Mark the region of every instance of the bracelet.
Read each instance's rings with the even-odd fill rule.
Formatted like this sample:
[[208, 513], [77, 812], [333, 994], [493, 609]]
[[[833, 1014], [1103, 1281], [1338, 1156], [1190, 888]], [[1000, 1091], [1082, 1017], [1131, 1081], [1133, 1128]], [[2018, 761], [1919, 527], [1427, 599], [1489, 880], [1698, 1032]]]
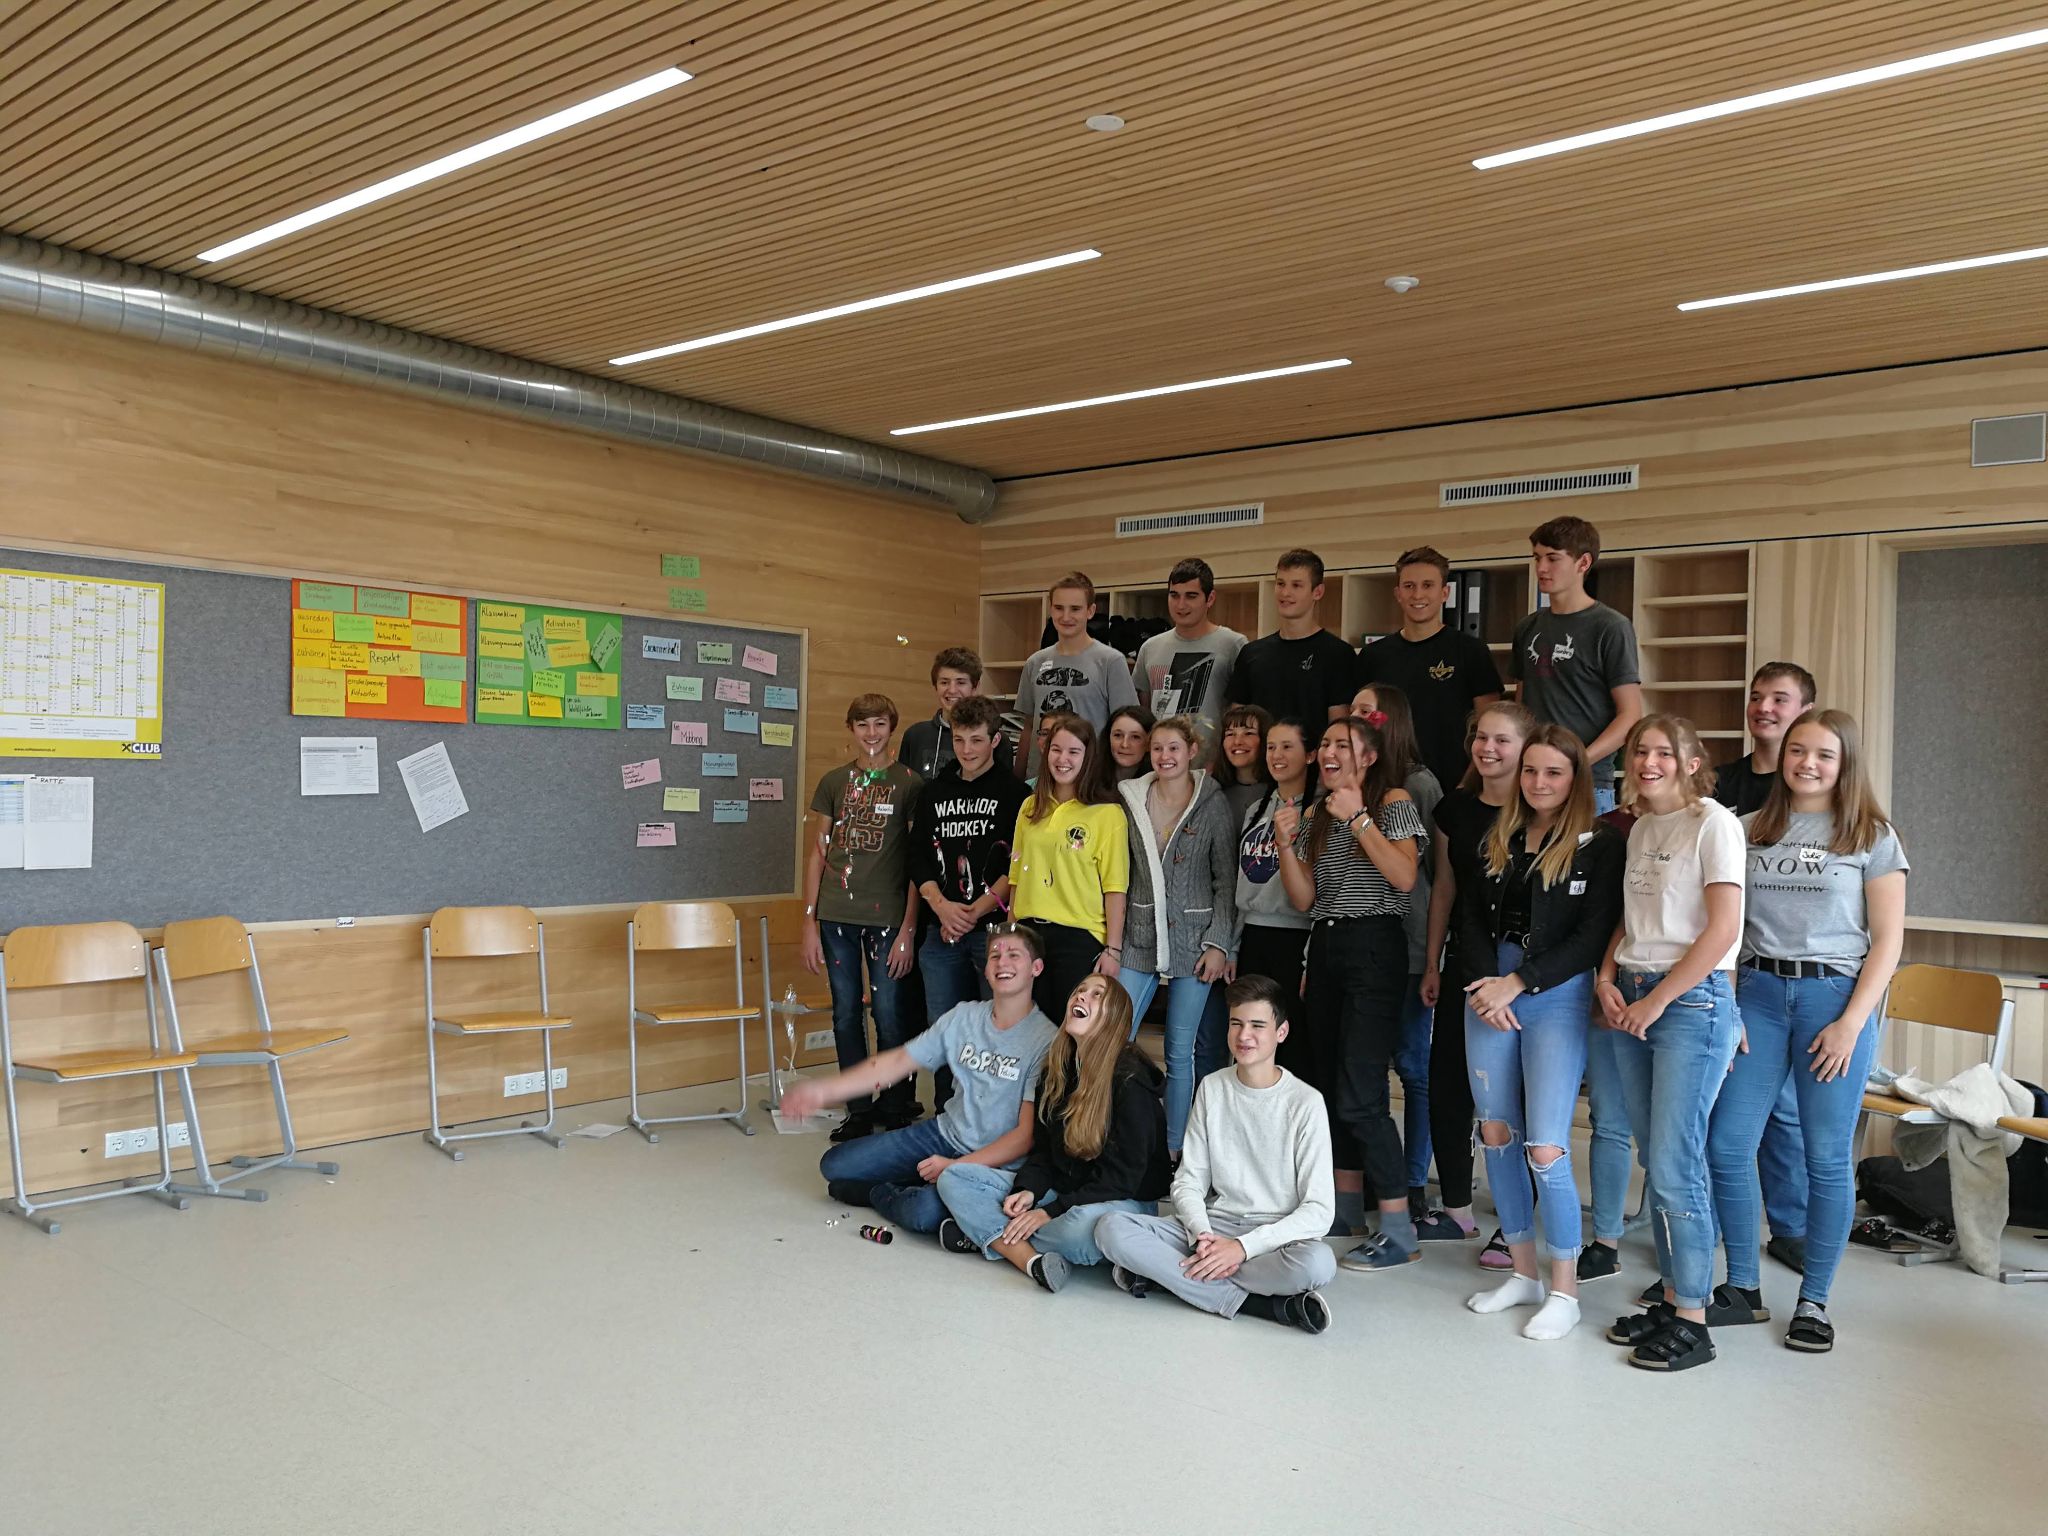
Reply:
[[1109, 946], [1105, 945], [1103, 952], [1107, 955], [1120, 961], [1121, 959], [1122, 949], [1118, 946]]

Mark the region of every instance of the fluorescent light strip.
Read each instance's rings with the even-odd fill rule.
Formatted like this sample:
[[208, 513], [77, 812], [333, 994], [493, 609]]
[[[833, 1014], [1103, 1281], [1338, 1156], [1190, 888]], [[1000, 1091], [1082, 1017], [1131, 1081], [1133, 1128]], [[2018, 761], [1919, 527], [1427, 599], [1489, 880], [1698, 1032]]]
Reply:
[[668, 345], [610, 359], [611, 365], [622, 367], [657, 358], [705, 348], [938, 295], [1097, 259], [1102, 253], [1093, 249], [1087, 249], [926, 285]]
[[692, 75], [676, 68], [669, 68], [606, 93], [357, 190], [199, 253], [198, 259], [209, 262], [222, 261], [488, 159], [689, 81]]
[[1351, 360], [1346, 357], [1218, 377], [1045, 405], [950, 420], [891, 430], [892, 436], [904, 436], [1067, 411], [1146, 398], [1177, 394], [1261, 380], [1350, 366]]
[[1736, 114], [2040, 46], [2048, 42], [2048, 28], [2039, 28], [2013, 35], [1749, 95], [1541, 143], [1471, 161], [1475, 168], [1485, 170]]
[[1676, 308], [1686, 312], [1844, 288], [1855, 287], [1973, 269], [2048, 258], [2048, 246], [2010, 252], [1941, 262], [1868, 274], [1812, 282], [1680, 303]]

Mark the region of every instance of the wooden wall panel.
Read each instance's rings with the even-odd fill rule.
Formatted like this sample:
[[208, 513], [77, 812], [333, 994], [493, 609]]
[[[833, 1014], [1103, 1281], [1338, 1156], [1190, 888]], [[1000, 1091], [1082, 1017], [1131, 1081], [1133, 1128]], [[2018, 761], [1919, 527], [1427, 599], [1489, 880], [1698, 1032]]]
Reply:
[[1806, 667], [1817, 678], [1821, 702], [1864, 717], [1866, 708], [1865, 623], [1868, 601], [1868, 538], [1860, 535], [1837, 538], [1769, 541], [1757, 544], [1754, 566], [1754, 595], [1751, 608], [1752, 652], [1758, 667], [1771, 660], [1790, 660]]

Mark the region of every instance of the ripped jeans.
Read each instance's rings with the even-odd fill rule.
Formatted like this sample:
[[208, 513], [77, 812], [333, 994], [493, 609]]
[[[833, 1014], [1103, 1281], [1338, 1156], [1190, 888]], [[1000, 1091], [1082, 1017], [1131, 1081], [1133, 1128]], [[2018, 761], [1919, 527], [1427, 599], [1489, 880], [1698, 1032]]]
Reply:
[[[1523, 993], [1510, 1007], [1521, 1027], [1517, 1030], [1495, 1030], [1467, 1006], [1464, 1025], [1468, 1069], [1487, 1179], [1505, 1240], [1511, 1244], [1532, 1241], [1539, 1213], [1544, 1243], [1552, 1260], [1576, 1259], [1583, 1241], [1581, 1210], [1570, 1157], [1578, 1087], [1586, 1067], [1592, 987], [1590, 970], [1537, 993]], [[1522, 963], [1521, 947], [1503, 942], [1493, 974], [1506, 976]], [[1510, 1136], [1504, 1145], [1487, 1145], [1483, 1133], [1488, 1121], [1506, 1124]], [[1542, 1167], [1526, 1151], [1541, 1146], [1560, 1154]], [[1540, 1210], [1532, 1194], [1530, 1174], [1540, 1189]]]

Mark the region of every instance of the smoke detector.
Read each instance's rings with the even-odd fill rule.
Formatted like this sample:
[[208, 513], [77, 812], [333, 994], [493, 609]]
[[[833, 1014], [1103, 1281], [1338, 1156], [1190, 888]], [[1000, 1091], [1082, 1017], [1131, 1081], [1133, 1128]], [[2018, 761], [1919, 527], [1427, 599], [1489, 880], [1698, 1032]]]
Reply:
[[1085, 120], [1085, 126], [1090, 130], [1102, 133], [1114, 133], [1125, 126], [1125, 120], [1119, 115], [1112, 113], [1099, 113], [1088, 116]]
[[1385, 286], [1397, 294], [1405, 294], [1418, 287], [1420, 280], [1414, 276], [1399, 275], [1389, 277], [1384, 280]]

